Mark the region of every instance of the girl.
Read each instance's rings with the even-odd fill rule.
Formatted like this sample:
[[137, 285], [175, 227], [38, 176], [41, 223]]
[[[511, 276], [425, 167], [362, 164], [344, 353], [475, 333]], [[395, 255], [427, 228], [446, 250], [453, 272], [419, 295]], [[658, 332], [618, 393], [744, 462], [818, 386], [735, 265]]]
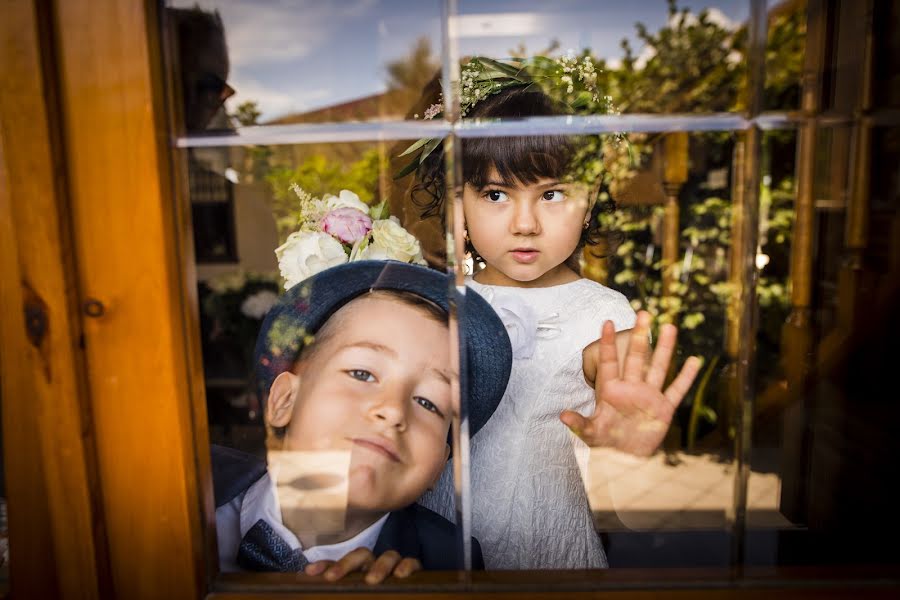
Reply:
[[[662, 326], [657, 348], [648, 362], [650, 314], [636, 315], [623, 295], [579, 275], [578, 257], [585, 243], [600, 241], [599, 206], [592, 204], [588, 187], [573, 182], [568, 176], [578, 153], [576, 140], [562, 136], [467, 139], [463, 141], [463, 202], [468, 250], [484, 266], [468, 284], [491, 303], [508, 327], [514, 351], [513, 367], [506, 393], [493, 417], [471, 442], [472, 533], [481, 542], [488, 569], [599, 568], [607, 565], [578, 469], [579, 459], [587, 460], [588, 446], [607, 446], [638, 455], [650, 455], [662, 441], [675, 410], [698, 372], [700, 361], [692, 356], [667, 390], [662, 387], [675, 344], [675, 327]], [[468, 118], [505, 118], [558, 115], [563, 111], [532, 83], [507, 86], [468, 106]], [[426, 215], [443, 214], [443, 158], [438, 149], [425, 158], [417, 170], [413, 196]], [[420, 501], [452, 520], [454, 497], [452, 470], [446, 469], [437, 486]]]

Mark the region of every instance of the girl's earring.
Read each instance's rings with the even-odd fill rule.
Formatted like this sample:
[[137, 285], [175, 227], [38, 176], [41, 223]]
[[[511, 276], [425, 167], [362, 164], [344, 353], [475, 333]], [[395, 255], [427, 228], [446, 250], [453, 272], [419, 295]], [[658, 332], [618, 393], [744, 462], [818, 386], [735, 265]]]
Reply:
[[586, 220], [583, 224], [583, 229], [586, 230], [589, 228], [590, 224], [590, 220]]

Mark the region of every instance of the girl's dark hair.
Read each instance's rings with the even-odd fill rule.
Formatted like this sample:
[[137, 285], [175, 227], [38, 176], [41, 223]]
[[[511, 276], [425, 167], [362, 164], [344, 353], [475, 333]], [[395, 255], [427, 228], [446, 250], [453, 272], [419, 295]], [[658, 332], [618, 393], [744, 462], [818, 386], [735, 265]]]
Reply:
[[[479, 189], [489, 183], [489, 175], [494, 168], [502, 181], [511, 184], [531, 185], [544, 178], [563, 180], [571, 171], [574, 161], [579, 158], [579, 138], [562, 135], [544, 135], [538, 136], [467, 138], [462, 140], [463, 169], [463, 181]], [[467, 114], [465, 118], [518, 118], [536, 116], [556, 116], [566, 114], [560, 106], [535, 86], [524, 86], [505, 89], [482, 100]], [[411, 192], [412, 202], [420, 209], [423, 218], [439, 216], [444, 223], [445, 170], [443, 152], [440, 146], [419, 166]], [[569, 267], [577, 267], [577, 258], [585, 244], [595, 245], [605, 242], [609, 248], [618, 242], [617, 234], [612, 235], [602, 228], [598, 215], [615, 210], [615, 202], [594, 202], [587, 228], [584, 230]], [[467, 251], [478, 257], [477, 250], [467, 241]], [[598, 185], [592, 193], [598, 193]]]

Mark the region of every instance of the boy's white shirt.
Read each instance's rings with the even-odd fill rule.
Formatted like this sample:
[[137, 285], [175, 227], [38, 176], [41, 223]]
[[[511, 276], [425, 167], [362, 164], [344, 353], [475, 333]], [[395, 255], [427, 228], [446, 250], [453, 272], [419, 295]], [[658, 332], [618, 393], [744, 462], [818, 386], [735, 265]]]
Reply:
[[314, 546], [305, 550], [296, 535], [283, 524], [274, 482], [267, 473], [239, 496], [216, 510], [216, 521], [220, 568], [224, 572], [241, 570], [236, 561], [238, 550], [243, 537], [259, 519], [265, 520], [280, 537], [294, 550], [301, 549], [306, 558], [310, 563], [322, 560], [338, 560], [356, 548], [364, 547], [373, 550], [389, 513], [385, 514], [371, 525], [352, 538], [335, 544]]

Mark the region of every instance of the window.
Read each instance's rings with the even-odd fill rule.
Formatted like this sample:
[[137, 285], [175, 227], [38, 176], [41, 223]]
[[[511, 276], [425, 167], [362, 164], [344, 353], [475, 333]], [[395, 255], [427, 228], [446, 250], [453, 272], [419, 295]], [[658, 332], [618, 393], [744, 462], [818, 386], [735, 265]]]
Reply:
[[[897, 199], [897, 140], [890, 82], [895, 80], [887, 23], [897, 23], [895, 4], [739, 1], [650, 3], [569, 2], [544, 8], [521, 2], [355, 2], [333, 5], [210, 1], [166, 4], [170, 83], [180, 91], [180, 160], [188, 165], [210, 442], [263, 457], [269, 400], [254, 378], [260, 348], [254, 345], [267, 310], [291, 280], [275, 251], [299, 231], [325, 231], [307, 211], [354, 206], [373, 221], [391, 214], [415, 240], [423, 262], [457, 277], [476, 274], [474, 289], [499, 311], [525, 322], [521, 339], [512, 323], [513, 383], [481, 437], [468, 438], [475, 413], [465, 363], [455, 384], [463, 391], [451, 467], [422, 502], [479, 539], [488, 568], [703, 567], [727, 568], [896, 562], [896, 551], [879, 544], [859, 553], [833, 551], [862, 539], [851, 513], [876, 529], [889, 508], [872, 489], [898, 452], [883, 427], [894, 410], [876, 392], [859, 402], [868, 378], [854, 374], [882, 363], [856, 353], [893, 290]], [[507, 274], [491, 254], [507, 230], [476, 227], [467, 197], [514, 206], [547, 177], [477, 176], [477, 151], [498, 152], [514, 139], [529, 139], [535, 148], [572, 147], [578, 173], [565, 181], [586, 184], [587, 224], [601, 230], [575, 259], [590, 285], [567, 300], [508, 294], [501, 280], [476, 273]], [[565, 408], [593, 414], [596, 395], [581, 378], [581, 349], [598, 338], [600, 313], [622, 330], [633, 328], [635, 309], [679, 326], [679, 341], [669, 381], [692, 354], [704, 362], [651, 457], [580, 443], [557, 419]], [[479, 94], [495, 95], [484, 72], [503, 78], [530, 78], [564, 109], [478, 113]], [[448, 289], [452, 325], [465, 320], [466, 300]], [[460, 533], [458, 564], [470, 566], [480, 552]], [[348, 238], [334, 261], [351, 260], [366, 247]], [[195, 175], [202, 156], [204, 174], [219, 192], [200, 193]], [[606, 305], [595, 314], [577, 307], [593, 294]], [[463, 334], [447, 350], [452, 357], [474, 342]], [[519, 248], [519, 264], [532, 264], [534, 248]], [[540, 387], [564, 376], [578, 387]], [[475, 66], [472, 57], [506, 60]]]

